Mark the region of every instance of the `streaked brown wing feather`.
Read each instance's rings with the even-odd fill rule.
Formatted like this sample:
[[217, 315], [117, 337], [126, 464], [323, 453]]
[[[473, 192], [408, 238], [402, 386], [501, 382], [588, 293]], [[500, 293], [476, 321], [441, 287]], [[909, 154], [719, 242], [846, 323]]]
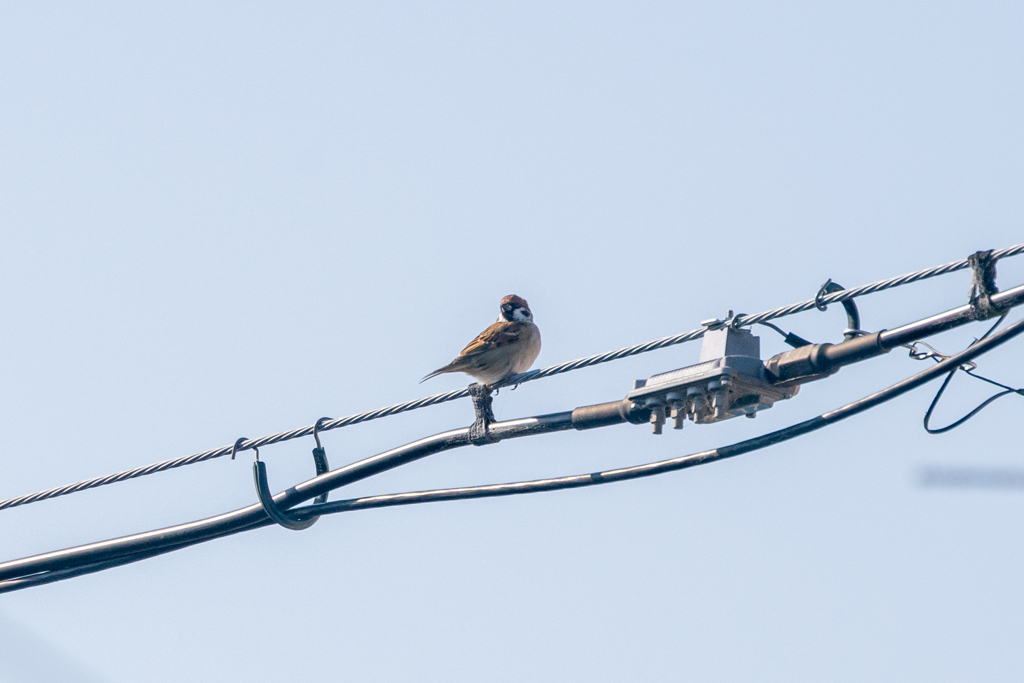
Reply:
[[523, 341], [523, 333], [529, 331], [529, 324], [522, 322], [501, 322], [493, 323], [465, 347], [458, 357], [448, 364], [428, 375], [424, 380], [442, 373], [455, 372], [471, 372], [485, 368], [494, 361], [494, 353], [503, 347]]
[[518, 341], [522, 332], [523, 322], [496, 322], [487, 328], [464, 348], [457, 359], [463, 359], [481, 354]]

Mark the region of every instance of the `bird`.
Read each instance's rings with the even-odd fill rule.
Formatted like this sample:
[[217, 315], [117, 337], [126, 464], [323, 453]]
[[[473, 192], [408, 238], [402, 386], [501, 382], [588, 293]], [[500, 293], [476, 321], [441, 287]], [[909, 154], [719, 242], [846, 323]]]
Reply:
[[523, 298], [513, 294], [501, 299], [498, 319], [469, 343], [453, 361], [427, 375], [421, 382], [444, 373], [463, 372], [473, 377], [480, 384], [489, 385], [529, 369], [539, 354], [541, 347], [541, 336], [528, 304]]

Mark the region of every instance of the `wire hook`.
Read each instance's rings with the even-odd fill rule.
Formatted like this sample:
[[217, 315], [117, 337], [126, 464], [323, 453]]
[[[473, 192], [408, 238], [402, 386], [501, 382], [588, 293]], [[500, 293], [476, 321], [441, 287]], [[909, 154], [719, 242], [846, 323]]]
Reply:
[[[847, 328], [844, 332], [844, 338], [848, 341], [853, 339], [861, 335], [859, 312], [855, 302], [850, 298], [840, 302], [847, 314], [848, 324]], [[823, 301], [823, 297], [829, 294], [845, 290], [842, 286], [834, 282], [829, 278], [820, 288], [814, 298], [814, 305], [820, 311], [827, 311], [828, 304]]]
[[[324, 474], [330, 470], [325, 450], [321, 444], [318, 431], [322, 428], [323, 422], [332, 418], [328, 417], [321, 417], [315, 422], [313, 434], [317, 447], [313, 449], [312, 453], [314, 460], [317, 476]], [[317, 504], [326, 502], [328, 498], [329, 492], [325, 492], [313, 500]]]
[[241, 444], [247, 440], [247, 437], [239, 437], [235, 442], [232, 447], [230, 455], [232, 460], [234, 460], [236, 456], [238, 449]]
[[[265, 463], [259, 460], [258, 449], [254, 448], [256, 452], [253, 468], [254, 481], [260, 503], [268, 516], [277, 524], [291, 530], [303, 530], [309, 528], [318, 520], [320, 516], [314, 516], [304, 520], [298, 519], [291, 513], [281, 510], [274, 501], [270, 489], [266, 467]], [[317, 446], [312, 450], [317, 476], [324, 474], [329, 471], [329, 464], [327, 460], [325, 449], [321, 445], [318, 433], [322, 427], [322, 423], [330, 418], [322, 417], [315, 423], [313, 433]], [[326, 502], [329, 494], [325, 492], [314, 499], [313, 504], [319, 504]]]
[[823, 312], [827, 310], [827, 304], [822, 302], [822, 298], [826, 295], [833, 292], [832, 291], [833, 282], [830, 277], [819, 289], [814, 298], [814, 305], [818, 310]]
[[321, 417], [315, 422], [313, 429], [313, 434], [316, 444], [316, 448], [322, 450], [321, 442], [319, 436], [319, 431], [322, 427], [322, 423], [327, 420], [331, 419], [328, 417]]

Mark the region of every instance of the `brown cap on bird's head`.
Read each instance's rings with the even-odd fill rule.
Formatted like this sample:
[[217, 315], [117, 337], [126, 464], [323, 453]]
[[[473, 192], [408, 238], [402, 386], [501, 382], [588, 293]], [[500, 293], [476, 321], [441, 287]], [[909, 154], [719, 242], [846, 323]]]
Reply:
[[532, 321], [532, 314], [526, 300], [516, 295], [507, 295], [501, 301], [500, 308], [499, 321], [515, 322], [516, 321]]
[[525, 299], [513, 294], [505, 296], [501, 301], [499, 305], [503, 306], [506, 304], [513, 304], [518, 307], [529, 309], [529, 306]]

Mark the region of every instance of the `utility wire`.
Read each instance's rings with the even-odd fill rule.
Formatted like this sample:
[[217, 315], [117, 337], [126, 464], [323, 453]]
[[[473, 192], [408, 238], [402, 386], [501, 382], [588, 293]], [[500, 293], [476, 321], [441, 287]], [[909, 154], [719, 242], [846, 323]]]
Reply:
[[929, 424], [932, 414], [941, 397], [955, 374], [957, 368], [949, 373], [937, 393], [925, 414], [923, 422], [925, 430], [930, 434], [936, 435], [947, 432], [961, 425], [973, 417], [997, 399], [1010, 394], [1016, 394], [1024, 396], [1024, 389], [1012, 388], [976, 374], [970, 370], [964, 370], [967, 374], [978, 379], [1004, 388], [1004, 390], [996, 393], [989, 397], [963, 417], [944, 427], [938, 428], [931, 428]]
[[[938, 362], [945, 367], [940, 371], [936, 367], [908, 378], [888, 388], [835, 410], [786, 428], [727, 446], [668, 460], [601, 472], [530, 481], [379, 495], [312, 505], [294, 510], [293, 514], [299, 519], [340, 512], [432, 502], [504, 496], [589, 486], [651, 476], [733, 457], [788, 440], [867, 410], [909, 391], [935, 378], [951, 366], [950, 374], [981, 353], [972, 353], [972, 349], [990, 335], [990, 331], [955, 356], [945, 356]], [[1009, 327], [996, 343], [1002, 343], [1024, 331], [1024, 319]], [[1003, 394], [997, 394], [961, 421], [965, 421], [988, 403]], [[1007, 393], [1024, 391], [1008, 388]]]
[[[821, 415], [773, 432], [726, 446], [666, 460], [636, 466], [557, 478], [501, 484], [385, 495], [313, 505], [293, 510], [292, 514], [299, 518], [352, 510], [459, 499], [504, 496], [589, 486], [654, 476], [745, 454], [812, 432], [890, 401], [1024, 333], [1023, 318], [989, 338], [976, 342], [963, 351], [885, 389]], [[32, 587], [131, 563], [221, 537], [274, 524], [257, 505], [191, 523], [9, 562], [0, 563], [0, 593]], [[379, 473], [372, 461], [378, 461], [383, 454], [346, 467], [365, 470], [356, 480]], [[333, 471], [298, 486], [309, 489], [312, 481], [338, 477]], [[395, 451], [415, 446], [415, 442]]]
[[[738, 327], [751, 325], [817, 308], [821, 305], [836, 303], [971, 267], [968, 258], [957, 261], [850, 289], [838, 291], [827, 295], [752, 315], [739, 315], [728, 321], [716, 321], [699, 329], [515, 375], [493, 385], [495, 388], [528, 382], [664, 348], [698, 339], [708, 331], [728, 323]], [[19, 506], [128, 480], [200, 462], [313, 434], [314, 424], [255, 439], [240, 440], [235, 444], [152, 464], [0, 501], [0, 510]], [[467, 387], [344, 417], [320, 421], [320, 432], [344, 427], [470, 396]], [[991, 259], [996, 260], [1024, 253], [1024, 243], [991, 252]]]

